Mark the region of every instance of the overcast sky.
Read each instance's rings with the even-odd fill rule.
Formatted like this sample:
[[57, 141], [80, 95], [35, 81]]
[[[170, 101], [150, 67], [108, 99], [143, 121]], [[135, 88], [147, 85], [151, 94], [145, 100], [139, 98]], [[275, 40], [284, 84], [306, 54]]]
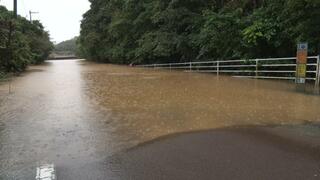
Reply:
[[[29, 19], [29, 10], [36, 11], [40, 14], [33, 14], [33, 19], [40, 20], [44, 25], [46, 30], [50, 32], [50, 34], [52, 41], [59, 42], [70, 39], [74, 37], [79, 35], [80, 27], [80, 23], [82, 16], [90, 7], [90, 3], [86, 0], [18, 0], [18, 14]], [[8, 10], [13, 10], [13, 0], [0, 0], [0, 4], [6, 6]]]

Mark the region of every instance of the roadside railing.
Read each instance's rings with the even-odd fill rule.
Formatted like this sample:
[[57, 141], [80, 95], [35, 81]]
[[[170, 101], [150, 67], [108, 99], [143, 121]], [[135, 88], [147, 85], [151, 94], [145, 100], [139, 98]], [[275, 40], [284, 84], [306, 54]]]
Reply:
[[[275, 58], [259, 59], [237, 60], [223, 60], [213, 61], [191, 62], [175, 63], [157, 64], [141, 65], [137, 65], [137, 67], [144, 67], [158, 69], [183, 70], [187, 72], [210, 73], [216, 73], [217, 75], [224, 74], [230, 74], [236, 77], [242, 77], [260, 79], [276, 79], [291, 80], [295, 80], [296, 68], [296, 57], [289, 57], [287, 58]], [[309, 56], [307, 63], [307, 75], [306, 79], [310, 81], [314, 81], [317, 86], [320, 82], [320, 63], [319, 56]]]

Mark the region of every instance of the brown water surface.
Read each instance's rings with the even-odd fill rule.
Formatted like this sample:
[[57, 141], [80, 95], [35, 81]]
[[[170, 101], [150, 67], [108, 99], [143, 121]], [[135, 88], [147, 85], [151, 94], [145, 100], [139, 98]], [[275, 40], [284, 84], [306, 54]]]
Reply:
[[176, 72], [92, 63], [80, 60], [69, 61], [48, 61], [44, 65], [31, 67], [26, 74], [11, 80], [12, 94], [8, 94], [8, 83], [1, 83], [0, 88], [0, 174], [3, 178], [15, 176], [19, 179], [35, 169], [38, 163], [47, 162], [53, 162], [61, 167], [75, 168], [86, 163], [91, 163], [109, 156], [115, 153], [161, 136], [176, 133], [235, 126], [300, 124], [307, 122], [320, 122], [320, 96], [298, 92], [294, 83], [285, 81], [275, 81], [244, 79], [206, 74]]

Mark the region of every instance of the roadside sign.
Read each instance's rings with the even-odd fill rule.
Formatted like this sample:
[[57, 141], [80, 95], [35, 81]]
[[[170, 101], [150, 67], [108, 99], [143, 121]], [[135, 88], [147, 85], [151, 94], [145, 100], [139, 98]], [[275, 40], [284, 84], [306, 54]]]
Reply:
[[299, 43], [297, 49], [297, 57], [296, 78], [296, 83], [300, 84], [304, 84], [306, 79], [307, 64], [308, 54], [308, 43]]
[[305, 78], [306, 76], [306, 64], [298, 64], [297, 67], [297, 76], [301, 78]]
[[308, 50], [308, 43], [299, 43], [298, 46], [298, 50]]
[[308, 55], [307, 51], [303, 50], [299, 50], [297, 53], [297, 63], [302, 64], [307, 64], [307, 55]]

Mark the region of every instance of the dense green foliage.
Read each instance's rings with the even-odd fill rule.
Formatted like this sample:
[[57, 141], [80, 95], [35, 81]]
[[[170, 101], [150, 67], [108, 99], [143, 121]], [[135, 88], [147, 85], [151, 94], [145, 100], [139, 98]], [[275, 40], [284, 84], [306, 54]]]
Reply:
[[75, 55], [77, 50], [77, 46], [76, 41], [77, 43], [77, 37], [76, 37], [74, 38], [73, 38], [69, 40], [67, 40], [55, 45], [54, 48], [54, 49], [53, 53], [59, 55]]
[[320, 0], [314, 0], [197, 0], [90, 0], [91, 8], [84, 16], [81, 26], [81, 34], [78, 41], [80, 50], [83, 56], [92, 60], [115, 63], [146, 63], [173, 62], [208, 59], [226, 59], [241, 58], [294, 56], [297, 42], [306, 41], [310, 43], [310, 53], [315, 54], [320, 41]]
[[[12, 12], [9, 12], [4, 6], [0, 6], [0, 51], [0, 72], [15, 72], [22, 71], [30, 64], [37, 64], [42, 62], [48, 57], [53, 46], [50, 40], [48, 32], [45, 31], [43, 25], [38, 21], [34, 21], [31, 23], [23, 17], [19, 17], [16, 19], [12, 19]], [[10, 32], [10, 23], [12, 28]]]

